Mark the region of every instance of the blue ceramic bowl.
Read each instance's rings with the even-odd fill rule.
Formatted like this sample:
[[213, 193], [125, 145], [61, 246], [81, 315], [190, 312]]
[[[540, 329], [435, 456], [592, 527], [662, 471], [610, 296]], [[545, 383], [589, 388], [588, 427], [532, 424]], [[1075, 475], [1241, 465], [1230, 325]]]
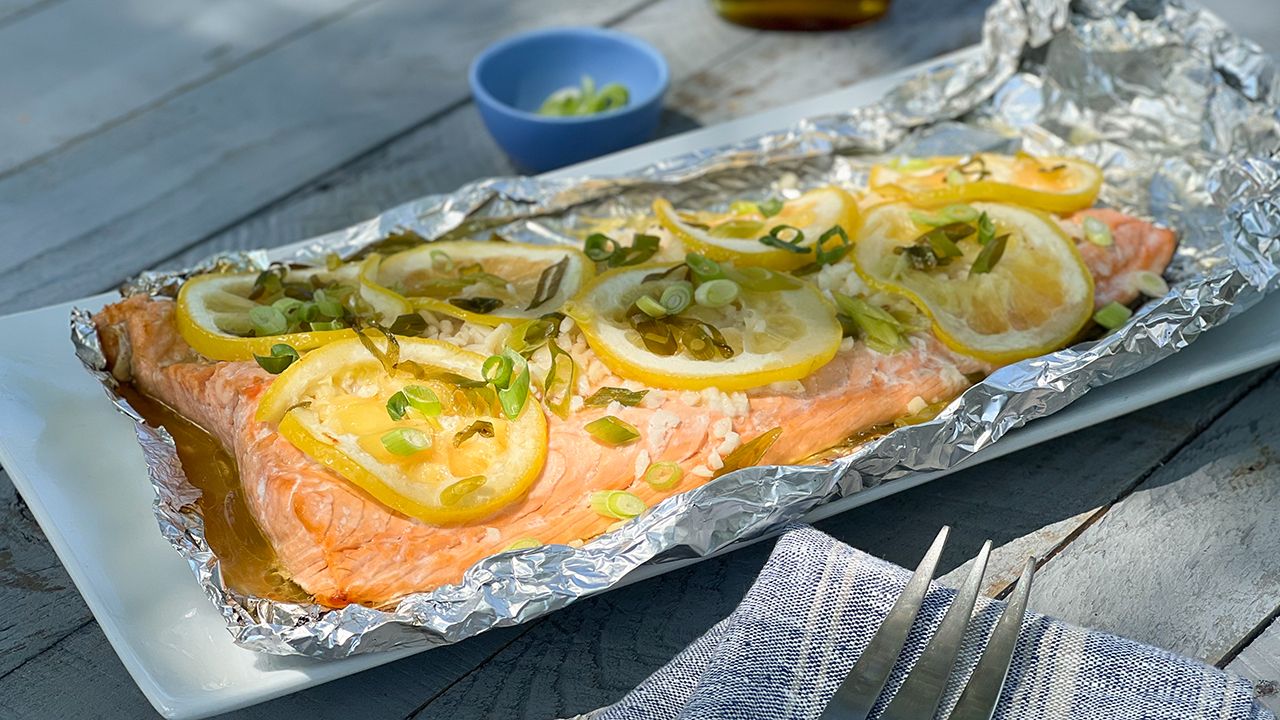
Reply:
[[[657, 126], [670, 75], [664, 58], [651, 45], [621, 32], [592, 28], [553, 28], [515, 35], [487, 48], [472, 63], [469, 74], [470, 87], [487, 128], [501, 147], [524, 171], [541, 172], [620, 150], [650, 139]], [[613, 81], [629, 88], [629, 103], [623, 107], [594, 115], [565, 117], [537, 115], [537, 110], [548, 96], [563, 87], [578, 87], [584, 74], [591, 76], [598, 88]]]

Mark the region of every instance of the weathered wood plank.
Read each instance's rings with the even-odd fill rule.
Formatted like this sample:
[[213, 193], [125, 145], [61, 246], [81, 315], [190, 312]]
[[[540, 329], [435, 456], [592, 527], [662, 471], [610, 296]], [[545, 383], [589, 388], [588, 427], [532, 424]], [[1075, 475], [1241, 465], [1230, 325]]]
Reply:
[[4, 472], [0, 469], [0, 607], [5, 608], [0, 624], [0, 677], [36, 656], [93, 619], [91, 615], [44, 536]]
[[1280, 546], [1280, 451], [1280, 416], [1273, 411], [1280, 396], [1280, 376], [1273, 375], [1223, 416], [1046, 564], [1038, 575], [1030, 606], [1038, 611], [1140, 640], [1212, 663], [1227, 659], [1234, 646], [1280, 608], [1280, 576], [1276, 572], [1276, 548]]
[[0, 0], [0, 27], [19, 22], [38, 13], [43, 10], [49, 9], [67, 0]]
[[[999, 597], [1018, 580], [1028, 557], [1035, 557], [1041, 562], [1051, 553], [1062, 547], [1078, 532], [1103, 512], [1104, 508], [1092, 508], [1071, 517], [1051, 523], [1034, 532], [993, 548], [990, 554], [986, 572], [983, 580], [982, 593], [992, 597]], [[974, 564], [974, 560], [970, 560], [955, 569], [937, 578], [939, 583], [957, 588], [963, 583]]]
[[372, 0], [321, 0], [300, 5], [285, 1], [234, 0], [212, 3], [196, 0], [136, 0], [126, 3], [103, 3], [81, 0], [54, 6], [25, 20], [0, 28], [0, 67], [23, 70], [0, 75], [0, 94], [6, 110], [0, 117], [0, 178], [19, 167], [83, 139], [106, 126], [181, 92], [186, 92], [258, 56], [316, 30]]
[[[371, 154], [321, 178], [291, 196], [227, 230], [194, 245], [169, 259], [153, 258], [151, 263], [180, 268], [215, 252], [277, 246], [332, 231], [363, 220], [395, 205], [432, 193], [448, 192], [476, 178], [515, 174], [515, 169], [489, 136], [474, 105], [469, 102], [396, 139]], [[671, 68], [672, 88], [678, 88], [740, 47], [754, 43], [759, 33], [720, 21], [707, 3], [676, 0], [663, 0], [621, 21], [615, 28], [646, 39], [664, 54]], [[686, 130], [699, 119], [669, 109], [657, 133], [663, 136]]]
[[849, 32], [817, 33], [769, 33], [696, 77], [672, 93], [671, 103], [707, 125], [827, 92], [976, 43], [979, 39], [983, 14], [990, 1], [941, 0], [934, 2], [895, 2], [884, 20]]
[[1261, 704], [1276, 713], [1280, 713], [1280, 621], [1273, 620], [1267, 629], [1247, 646], [1226, 666], [1228, 670], [1255, 682], [1255, 692]]
[[[976, 41], [984, 2], [900, 3], [885, 22], [847, 33], [758, 33], [716, 19], [708, 4], [667, 1], [646, 8], [619, 24], [618, 28], [646, 39], [664, 53], [672, 67], [672, 87], [660, 136], [784, 104], [900, 68]], [[466, 104], [437, 121], [408, 134], [240, 224], [163, 261], [165, 267], [182, 267], [217, 251], [276, 246], [344, 227], [399, 203], [434, 192], [445, 192], [478, 177], [511, 174], [513, 169], [485, 131], [474, 106]], [[924, 11], [950, 23], [954, 31], [938, 42], [913, 43], [901, 52], [888, 52], [885, 47]]]
[[[941, 525], [951, 523], [954, 533], [940, 565], [945, 572], [968, 562], [986, 537], [1005, 545], [1049, 524], [1072, 518], [1083, 511], [1112, 502], [1141, 480], [1147, 471], [1177, 451], [1257, 381], [1251, 376], [1222, 383], [1050, 442], [993, 461], [822, 521], [817, 527], [846, 542], [904, 566], [913, 567]], [[712, 624], [732, 612], [768, 555], [764, 548], [747, 549], [587, 601], [550, 616], [474, 672], [425, 705], [418, 718], [537, 718], [577, 714], [616, 700]], [[1116, 462], [1123, 449], [1125, 462]]]
[[385, 0], [366, 7], [142, 113], [0, 181], [0, 253], [7, 261], [0, 273], [0, 307], [22, 309], [107, 286], [147, 264], [228, 225], [308, 181], [467, 98], [465, 67], [477, 50], [502, 34], [555, 23], [599, 24], [627, 14], [652, 0], [603, 0], [586, 4], [564, 0], [516, 4], [495, 0], [458, 3], [447, 0]]

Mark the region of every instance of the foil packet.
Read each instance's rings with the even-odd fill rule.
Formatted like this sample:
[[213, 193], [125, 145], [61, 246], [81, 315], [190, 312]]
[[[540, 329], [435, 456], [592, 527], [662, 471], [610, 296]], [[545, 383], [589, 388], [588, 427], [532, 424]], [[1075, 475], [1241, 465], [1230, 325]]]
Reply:
[[1058, 411], [1091, 389], [1150, 366], [1260, 300], [1280, 276], [1280, 76], [1272, 59], [1213, 15], [1185, 0], [998, 0], [987, 13], [980, 50], [909, 79], [875, 105], [811, 119], [737, 144], [671, 158], [624, 176], [564, 179], [494, 178], [401, 205], [357, 226], [285, 248], [216, 257], [182, 272], [145, 273], [122, 288], [123, 293], [171, 294], [185, 276], [215, 268], [258, 269], [273, 261], [322, 263], [325, 254], [350, 252], [405, 227], [431, 239], [454, 233], [495, 231], [526, 242], [569, 243], [590, 223], [644, 213], [658, 194], [686, 207], [722, 205], [733, 199], [790, 196], [825, 183], [864, 188], [871, 165], [896, 156], [1021, 150], [1080, 157], [1102, 166], [1106, 179], [1100, 202], [1178, 230], [1180, 241], [1166, 296], [1149, 301], [1125, 326], [1103, 338], [1002, 368], [964, 393], [931, 421], [893, 431], [820, 465], [741, 469], [662, 503], [631, 522], [578, 548], [560, 545], [503, 553], [473, 565], [460, 583], [406, 597], [394, 609], [330, 608], [243, 595], [223, 583], [219, 559], [208, 543], [171, 436], [147, 423], [115, 392], [88, 311], [73, 312], [71, 333], [80, 359], [103, 383], [115, 405], [135, 422], [156, 496], [154, 508], [162, 532], [185, 559], [240, 645], [263, 652], [333, 658], [397, 648], [443, 646], [496, 627], [519, 624], [616, 585], [641, 565], [698, 558], [777, 529], [824, 502], [915, 473], [950, 469], [1030, 420]]

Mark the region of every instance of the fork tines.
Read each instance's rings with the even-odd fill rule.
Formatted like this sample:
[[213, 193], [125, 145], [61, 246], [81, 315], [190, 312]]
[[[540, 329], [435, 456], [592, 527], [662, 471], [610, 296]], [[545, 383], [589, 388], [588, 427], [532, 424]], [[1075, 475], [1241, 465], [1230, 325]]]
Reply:
[[[950, 529], [943, 527], [881, 626], [822, 714], [823, 720], [866, 720], [885, 686], [929, 588]], [[918, 661], [881, 716], [881, 720], [931, 720], [936, 713], [954, 668], [981, 586], [991, 548], [989, 539], [982, 547], [969, 574]], [[986, 647], [947, 720], [991, 720], [1006, 678], [1021, 627], [1035, 568], [1035, 558], [1028, 558], [1011, 600], [991, 634]]]

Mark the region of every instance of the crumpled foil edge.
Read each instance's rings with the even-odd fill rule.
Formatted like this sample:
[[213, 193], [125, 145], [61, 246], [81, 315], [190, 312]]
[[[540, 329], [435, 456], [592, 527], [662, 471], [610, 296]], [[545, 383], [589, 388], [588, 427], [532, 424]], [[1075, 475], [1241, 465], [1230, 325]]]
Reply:
[[[122, 292], [172, 295], [184, 277], [207, 270], [262, 268], [272, 261], [315, 262], [332, 252], [347, 253], [404, 227], [434, 239], [460, 228], [487, 227], [531, 242], [565, 242], [581, 218], [632, 213], [656, 193], [687, 200], [722, 200], [828, 182], [859, 183], [870, 164], [887, 153], [918, 154], [1024, 147], [1034, 152], [1071, 152], [1103, 165], [1109, 179], [1104, 202], [1179, 229], [1183, 236], [1169, 294], [1147, 303], [1125, 327], [1103, 338], [1002, 368], [971, 388], [933, 420], [893, 431], [821, 466], [749, 467], [667, 500], [633, 521], [580, 547], [550, 546], [496, 555], [472, 566], [460, 583], [406, 597], [391, 611], [353, 605], [338, 609], [245, 596], [224, 584], [218, 557], [205, 540], [203, 522], [169, 433], [151, 426], [116, 392], [89, 312], [77, 308], [70, 318], [75, 351], [120, 411], [134, 422], [156, 496], [154, 508], [161, 531], [187, 562], [239, 645], [268, 653], [333, 658], [386, 649], [450, 644], [495, 627], [519, 624], [609, 588], [645, 563], [704, 556], [737, 541], [767, 533], [829, 500], [914, 473], [949, 469], [1028, 421], [1054, 413], [1097, 386], [1141, 370], [1185, 347], [1201, 334], [1257, 302], [1280, 277], [1280, 115], [1276, 109], [1280, 78], [1270, 57], [1188, 2], [999, 0], [988, 10], [981, 49], [974, 58], [940, 64], [900, 85], [876, 105], [816, 118], [733, 145], [667, 159], [624, 177], [559, 179], [494, 178], [401, 205], [367, 222], [290, 247], [217, 256], [184, 271], [144, 273], [122, 287]], [[1170, 65], [1151, 84], [1189, 80], [1194, 102], [1152, 110], [1143, 92], [1123, 87], [1100, 99], [1079, 78], [1133, 80], [1126, 53], [1159, 51]]]

